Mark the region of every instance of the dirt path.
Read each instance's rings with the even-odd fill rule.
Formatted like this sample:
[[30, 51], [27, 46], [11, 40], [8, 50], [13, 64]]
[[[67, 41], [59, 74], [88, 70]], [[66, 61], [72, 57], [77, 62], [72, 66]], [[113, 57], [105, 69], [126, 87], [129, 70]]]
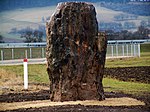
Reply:
[[123, 97], [121, 98], [107, 98], [106, 100], [102, 101], [91, 100], [81, 101], [76, 101], [60, 102], [50, 102], [50, 100], [43, 100], [33, 101], [21, 102], [5, 103], [0, 103], [0, 111], [5, 110], [11, 110], [23, 108], [36, 108], [43, 107], [52, 106], [73, 105], [79, 105], [90, 106], [94, 105], [101, 106], [143, 106], [146, 104], [143, 102], [139, 101], [139, 100], [127, 97]]

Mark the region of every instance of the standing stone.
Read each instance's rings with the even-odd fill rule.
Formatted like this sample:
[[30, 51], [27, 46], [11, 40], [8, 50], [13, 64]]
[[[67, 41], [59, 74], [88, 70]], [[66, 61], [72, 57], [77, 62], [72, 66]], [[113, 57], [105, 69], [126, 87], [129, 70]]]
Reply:
[[87, 100], [94, 99], [105, 100], [102, 82], [104, 72], [105, 58], [107, 41], [106, 40], [105, 35], [102, 34], [98, 35], [98, 26], [95, 9], [93, 5], [89, 3], [79, 2], [64, 2], [66, 3], [61, 3], [57, 5], [56, 11], [51, 17], [50, 22], [48, 22], [46, 27], [47, 41], [47, 49], [46, 53], [47, 59], [47, 71], [49, 76], [50, 82], [50, 97], [51, 101], [57, 101], [78, 100]]

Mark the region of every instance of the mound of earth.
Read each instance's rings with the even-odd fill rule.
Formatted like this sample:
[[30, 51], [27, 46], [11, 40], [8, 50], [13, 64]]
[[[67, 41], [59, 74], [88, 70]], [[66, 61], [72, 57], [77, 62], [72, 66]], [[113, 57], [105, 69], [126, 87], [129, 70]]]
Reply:
[[38, 92], [27, 92], [29, 91], [18, 93], [9, 93], [1, 95], [0, 96], [0, 102], [9, 102], [7, 103], [16, 102], [21, 102], [28, 101], [43, 100], [48, 100], [49, 98], [49, 93], [50, 95], [49, 90], [42, 90]]
[[136, 82], [134, 81], [145, 83], [150, 83], [150, 66], [143, 66], [139, 67], [123, 67], [119, 68], [121, 67], [113, 68], [105, 68], [105, 77], [109, 77], [117, 79], [124, 81], [132, 81]]

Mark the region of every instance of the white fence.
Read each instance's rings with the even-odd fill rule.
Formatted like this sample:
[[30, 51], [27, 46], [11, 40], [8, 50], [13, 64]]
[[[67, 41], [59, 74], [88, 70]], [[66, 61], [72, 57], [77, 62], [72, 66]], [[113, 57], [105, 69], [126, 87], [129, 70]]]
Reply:
[[134, 43], [130, 43], [132, 44], [108, 44], [107, 47], [107, 52], [106, 56], [109, 57], [137, 57], [135, 56], [140, 57], [140, 44]]
[[[45, 58], [46, 47], [32, 47], [28, 46], [30, 47], [17, 47], [13, 48], [9, 47], [5, 48], [0, 48], [0, 59], [1, 61], [6, 60], [20, 59], [29, 58], [29, 59], [36, 58]], [[110, 58], [117, 57], [140, 57], [140, 44], [132, 43], [128, 44], [108, 44], [107, 47], [107, 52], [106, 56]]]
[[35, 58], [45, 58], [46, 54], [45, 55], [46, 49], [45, 47], [18, 47], [12, 48], [8, 47], [10, 48], [0, 48], [0, 59], [1, 61], [6, 60], [23, 59], [26, 58], [32, 59]]
[[[7, 60], [19, 59], [30, 58], [30, 59], [37, 58], [45, 58], [46, 46], [46, 42], [41, 42], [43, 43], [1, 43], [0, 46], [0, 61]], [[118, 40], [108, 41], [107, 48], [107, 52], [106, 56], [111, 58], [118, 57], [140, 57], [140, 43], [149, 42], [150, 42], [150, 39], [145, 39], [147, 40]]]

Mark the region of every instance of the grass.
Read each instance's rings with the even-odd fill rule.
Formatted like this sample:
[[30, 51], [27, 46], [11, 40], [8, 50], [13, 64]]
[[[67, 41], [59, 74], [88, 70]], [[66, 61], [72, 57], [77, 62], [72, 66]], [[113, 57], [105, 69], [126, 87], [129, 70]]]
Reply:
[[[28, 65], [29, 81], [31, 81], [41, 83], [49, 83], [48, 75], [47, 74], [46, 69], [46, 65], [42, 65], [38, 64], [40, 65]], [[116, 89], [124, 88], [125, 87], [126, 89], [127, 85], [131, 90], [133, 90], [137, 88], [137, 90], [141, 90], [140, 91], [143, 89], [146, 90], [146, 89], [150, 91], [150, 84], [137, 83], [131, 82], [117, 81], [119, 80], [108, 78], [104, 78], [104, 85], [108, 87], [111, 86], [112, 86], [112, 89], [113, 87], [115, 91], [115, 87], [116, 85]], [[22, 77], [23, 80], [23, 66], [21, 65], [17, 65], [15, 66], [1, 66], [0, 71], [1, 76], [2, 74], [1, 79], [3, 75], [8, 76], [8, 74], [12, 74], [13, 77], [15, 75], [17, 77]], [[138, 84], [141, 84], [142, 85], [141, 88], [140, 88]], [[120, 88], [118, 87], [121, 86]], [[136, 88], [134, 87], [136, 86]]]
[[141, 44], [141, 51], [142, 53], [149, 52], [150, 52], [150, 43], [145, 43], [147, 44]]
[[[112, 91], [117, 92], [121, 92], [129, 94], [140, 95], [144, 95], [146, 93], [150, 93], [150, 84], [139, 83], [135, 82], [127, 82], [121, 81], [114, 79], [108, 78], [104, 78], [103, 83], [103, 84], [105, 88], [105, 92], [110, 92]], [[139, 57], [134, 58], [116, 59], [112, 59], [106, 60], [106, 67], [110, 68], [117, 67], [127, 67], [144, 66], [150, 66], [150, 44], [141, 44], [141, 55], [140, 59]]]
[[[139, 83], [135, 82], [128, 82], [120, 81], [115, 79], [109, 78], [105, 78], [103, 79], [103, 83], [105, 91], [106, 92], [122, 92], [128, 94], [134, 94], [141, 95], [145, 93], [150, 93], [150, 84]], [[29, 76], [29, 83], [33, 82], [36, 83], [44, 83], [49, 84], [49, 79], [46, 70], [46, 65], [30, 65], [28, 66]], [[23, 66], [19, 65], [15, 66], [1, 66], [0, 71], [1, 77], [1, 81], [5, 83], [8, 80], [10, 80], [11, 76], [15, 77], [19, 77], [22, 81], [23, 83]], [[8, 77], [3, 77], [6, 75]], [[9, 77], [8, 75], [9, 73]]]
[[[48, 76], [46, 70], [46, 65], [42, 65], [38, 64], [40, 65], [28, 65], [28, 69], [29, 81], [33, 82], [44, 83], [48, 83], [49, 81]], [[7, 74], [15, 74], [17, 78], [18, 77], [22, 77], [22, 81], [23, 79], [23, 65], [17, 65], [13, 66], [1, 66], [0, 70], [0, 74], [4, 75], [5, 76]], [[5, 70], [5, 74], [4, 71], [2, 74], [2, 70], [3, 71]]]
[[49, 81], [48, 75], [46, 71], [46, 65], [37, 65], [39, 66], [35, 65], [30, 65], [29, 68], [29, 76], [30, 76], [29, 80], [39, 82], [46, 83], [44, 82], [48, 83]]
[[[146, 93], [150, 93], [150, 84], [147, 84], [135, 82], [128, 82], [120, 81], [115, 79], [109, 78], [104, 78], [103, 83], [105, 90], [105, 92], [121, 92], [129, 94], [133, 94], [136, 95], [134, 94], [140, 95]], [[30, 84], [31, 82], [38, 83], [44, 83], [49, 84], [49, 80], [46, 70], [46, 65], [30, 65], [28, 66], [29, 80]], [[6, 81], [6, 77], [4, 77], [5, 75], [7, 76], [7, 80], [9, 80], [11, 76], [19, 77], [20, 79], [20, 76], [23, 83], [23, 66], [21, 65], [17, 65], [15, 66], [1, 66], [0, 71], [1, 76], [1, 80], [4, 82]], [[9, 73], [9, 77], [8, 75]]]
[[[5, 93], [6, 93], [10, 90], [12, 90], [16, 92], [21, 92], [23, 89], [23, 65], [18, 65], [14, 66], [1, 66], [0, 69], [0, 94]], [[43, 89], [47, 89], [47, 85], [46, 87], [38, 84], [49, 84], [49, 80], [46, 70], [46, 65], [42, 65], [38, 64], [40, 65], [28, 65], [28, 68], [29, 90], [31, 90], [35, 91]]]
[[104, 77], [103, 82], [105, 88], [105, 92], [112, 92], [110, 91], [117, 92], [121, 92], [129, 94], [141, 94], [145, 92], [150, 92], [150, 84], [139, 83], [135, 82], [137, 83], [133, 82], [127, 82], [121, 81], [114, 79], [109, 78], [105, 78]]

